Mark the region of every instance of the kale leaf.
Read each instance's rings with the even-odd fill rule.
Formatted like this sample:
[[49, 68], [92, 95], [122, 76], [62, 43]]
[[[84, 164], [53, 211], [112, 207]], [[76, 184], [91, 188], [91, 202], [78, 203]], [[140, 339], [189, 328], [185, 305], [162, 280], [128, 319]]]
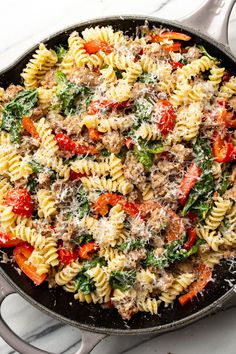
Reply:
[[124, 291], [126, 290], [131, 286], [132, 286], [135, 281], [136, 277], [136, 271], [134, 270], [130, 270], [132, 271], [112, 271], [110, 275], [109, 282], [110, 285], [112, 289], [121, 289], [119, 290]]
[[90, 277], [88, 274], [82, 272], [80, 273], [79, 273], [75, 281], [75, 290], [78, 290], [82, 292], [83, 294], [87, 295], [94, 291], [96, 288], [95, 283]]
[[126, 242], [121, 243], [117, 248], [121, 251], [124, 252], [128, 252], [138, 248], [142, 248], [145, 247], [146, 243], [147, 242], [137, 239], [135, 240], [133, 240]]
[[81, 110], [81, 108], [78, 104], [78, 99], [86, 96], [90, 96], [91, 95], [91, 91], [87, 86], [81, 85], [79, 86], [74, 83], [73, 83], [68, 80], [67, 79], [66, 75], [59, 71], [57, 71], [56, 74], [56, 80], [58, 84], [56, 94], [60, 102], [60, 109], [65, 115], [69, 115], [79, 113]]
[[82, 271], [86, 271], [97, 266], [98, 265], [102, 266], [106, 266], [107, 264], [107, 262], [104, 257], [93, 257], [92, 259], [84, 262], [83, 265]]
[[186, 237], [185, 236], [181, 239], [176, 241], [174, 241], [166, 246], [163, 256], [159, 258], [155, 257], [152, 251], [148, 251], [146, 260], [145, 261], [145, 265], [148, 266], [154, 266], [162, 269], [163, 268], [167, 268], [173, 263], [177, 261], [181, 261], [186, 259], [197, 252], [201, 243], [204, 241], [200, 240], [197, 240], [195, 244], [191, 249], [187, 251], [184, 249], [182, 247], [185, 241]]
[[76, 198], [79, 204], [79, 207], [77, 211], [76, 209], [76, 216], [81, 219], [86, 215], [89, 213], [89, 203], [88, 199], [87, 194], [82, 187], [80, 187], [76, 189]]
[[214, 61], [218, 61], [219, 63], [219, 60], [215, 57], [211, 56], [207, 51], [203, 45], [197, 45], [197, 46], [200, 50], [201, 53], [206, 56], [210, 59]]
[[21, 92], [11, 101], [5, 105], [3, 113], [3, 117], [1, 126], [1, 130], [6, 130], [4, 131], [10, 132], [11, 138], [12, 143], [19, 143], [21, 135], [22, 127], [22, 117], [28, 113], [36, 104], [38, 99], [38, 94], [37, 90], [26, 90]]
[[[193, 148], [195, 155], [195, 163], [201, 168], [202, 172], [199, 181], [195, 185], [191, 191], [182, 212], [182, 215], [185, 216], [192, 207], [195, 210], [203, 210], [202, 218], [206, 214], [205, 210], [209, 200], [214, 191], [214, 180], [212, 172], [212, 168], [213, 156], [211, 147], [210, 142], [206, 139], [199, 137], [196, 143]], [[203, 202], [203, 208], [200, 206]]]
[[74, 237], [74, 242], [78, 245], [80, 246], [81, 245], [85, 243], [89, 242], [93, 240], [93, 236], [89, 234], [81, 234], [81, 235], [76, 237], [75, 239]]

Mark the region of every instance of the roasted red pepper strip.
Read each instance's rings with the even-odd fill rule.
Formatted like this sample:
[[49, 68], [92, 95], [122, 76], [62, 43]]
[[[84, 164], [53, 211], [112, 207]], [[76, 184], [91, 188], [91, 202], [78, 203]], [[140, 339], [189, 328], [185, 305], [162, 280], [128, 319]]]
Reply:
[[192, 162], [179, 187], [179, 201], [181, 205], [184, 205], [191, 190], [194, 186], [198, 180], [201, 175], [201, 169], [197, 166], [195, 162]]
[[22, 119], [22, 124], [24, 128], [33, 138], [38, 139], [39, 137], [39, 136], [33, 121], [30, 117], [23, 116]]
[[110, 193], [107, 193], [100, 195], [94, 206], [95, 210], [101, 215], [103, 216], [107, 214], [109, 209], [108, 210], [108, 205], [112, 205], [113, 206], [117, 204], [121, 204], [124, 210], [124, 211], [128, 213], [129, 215], [134, 217], [138, 215], [140, 212], [137, 205], [135, 203], [131, 203], [126, 200], [125, 197], [116, 194]]
[[131, 149], [132, 145], [133, 145], [133, 141], [131, 137], [129, 137], [125, 140], [125, 144], [127, 148], [127, 149]]
[[91, 241], [84, 244], [79, 248], [78, 253], [79, 257], [82, 259], [89, 259], [90, 257], [90, 253], [96, 252], [99, 249], [97, 244], [93, 241]]
[[38, 275], [36, 271], [36, 267], [32, 265], [27, 263], [27, 261], [32, 253], [34, 249], [34, 248], [27, 243], [21, 243], [20, 245], [16, 246], [13, 252], [15, 259], [15, 260], [19, 267], [22, 271], [26, 275], [37, 285], [40, 285], [46, 278], [46, 274]]
[[14, 247], [23, 242], [21, 241], [23, 240], [16, 239], [18, 238], [12, 238], [14, 237], [10, 234], [4, 233], [0, 233], [0, 247], [5, 248]]
[[72, 170], [70, 170], [70, 175], [69, 179], [72, 181], [74, 181], [80, 179], [82, 177], [86, 176], [86, 174], [80, 173], [78, 173]]
[[88, 128], [88, 132], [89, 138], [95, 142], [97, 142], [101, 139], [101, 135], [97, 129], [90, 128], [89, 130]]
[[109, 53], [111, 53], [112, 49], [114, 48], [105, 41], [97, 40], [92, 40], [90, 41], [85, 43], [84, 46], [85, 49], [87, 53], [92, 54], [96, 53], [100, 50], [108, 54]]
[[158, 128], [162, 134], [162, 135], [166, 136], [170, 131], [172, 131], [175, 125], [176, 119], [176, 115], [172, 105], [168, 100], [159, 100], [156, 104], [156, 123]]
[[173, 69], [180, 68], [181, 68], [185, 65], [180, 62], [175, 62], [171, 61], [168, 63], [170, 63]]
[[60, 247], [62, 248], [59, 248], [58, 253], [59, 259], [63, 264], [67, 265], [71, 263], [77, 259], [78, 257], [77, 251], [76, 250], [72, 250], [64, 247]]
[[84, 146], [80, 145], [76, 142], [70, 139], [66, 134], [62, 133], [58, 133], [55, 137], [59, 146], [60, 149], [65, 150], [77, 155], [78, 154], [85, 155], [87, 154], [92, 155], [97, 154], [97, 150], [96, 147], [92, 146]]
[[171, 32], [171, 31], [169, 32], [162, 32], [161, 34], [152, 36], [152, 41], [155, 42], [159, 42], [165, 40], [163, 39], [178, 40], [187, 41], [191, 40], [191, 38], [190, 36], [183, 33], [175, 32]]
[[191, 284], [189, 289], [191, 290], [187, 293], [179, 297], [178, 299], [181, 305], [184, 305], [197, 295], [198, 293], [202, 291], [211, 279], [212, 277], [212, 269], [203, 264], [199, 266], [197, 270], [198, 276], [198, 280]]
[[223, 133], [219, 132], [221, 133], [216, 133], [213, 138], [213, 143], [212, 148], [213, 154], [215, 158], [215, 161], [220, 162], [231, 162], [235, 160], [236, 154], [236, 150], [232, 144], [230, 135], [225, 132]]
[[195, 228], [191, 228], [187, 230], [188, 239], [187, 240], [183, 246], [183, 248], [187, 250], [191, 249], [196, 242], [196, 232]]
[[181, 47], [181, 43], [180, 42], [176, 42], [176, 43], [169, 45], [164, 45], [162, 46], [165, 51], [169, 53], [171, 51], [176, 52], [180, 51]]
[[33, 203], [31, 196], [31, 195], [27, 189], [23, 188], [16, 188], [14, 189], [10, 189], [7, 194], [6, 197], [6, 205], [11, 206], [13, 206], [12, 211], [17, 214], [28, 218], [32, 216], [34, 208]]
[[224, 108], [220, 117], [219, 118], [219, 122], [223, 124], [226, 128], [230, 128], [232, 129], [236, 128], [236, 116], [234, 112], [228, 112], [227, 109]]

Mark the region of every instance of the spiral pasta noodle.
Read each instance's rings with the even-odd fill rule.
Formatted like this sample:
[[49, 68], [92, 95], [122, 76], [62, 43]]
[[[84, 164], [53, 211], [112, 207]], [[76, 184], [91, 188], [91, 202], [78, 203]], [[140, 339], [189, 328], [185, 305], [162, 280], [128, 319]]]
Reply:
[[61, 286], [66, 284], [68, 283], [74, 278], [78, 275], [82, 268], [81, 264], [75, 261], [70, 264], [64, 267], [60, 272], [56, 273], [55, 278], [56, 284]]
[[57, 213], [56, 204], [56, 199], [54, 193], [50, 191], [45, 189], [38, 190], [37, 197], [39, 205], [38, 214], [40, 218], [48, 218], [56, 214]]

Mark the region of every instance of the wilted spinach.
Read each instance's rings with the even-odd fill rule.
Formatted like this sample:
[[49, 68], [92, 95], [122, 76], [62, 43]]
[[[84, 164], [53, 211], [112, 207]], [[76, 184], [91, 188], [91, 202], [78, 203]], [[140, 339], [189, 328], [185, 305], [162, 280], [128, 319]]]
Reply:
[[112, 271], [110, 275], [109, 282], [110, 285], [112, 289], [121, 289], [119, 290], [124, 291], [126, 290], [131, 286], [132, 286], [135, 281], [136, 277], [136, 272], [135, 270], [132, 270], [128, 271]]

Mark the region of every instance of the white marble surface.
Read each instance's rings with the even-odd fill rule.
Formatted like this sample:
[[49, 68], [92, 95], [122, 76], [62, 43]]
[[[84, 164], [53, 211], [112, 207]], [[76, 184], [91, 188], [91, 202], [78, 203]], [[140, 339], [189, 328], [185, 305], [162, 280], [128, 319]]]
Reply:
[[[0, 70], [10, 64], [28, 48], [46, 37], [52, 33], [69, 25], [75, 24], [82, 20], [109, 15], [124, 14], [132, 14], [153, 15], [159, 17], [171, 19], [177, 19], [198, 7], [203, 0], [121, 0], [117, 1], [111, 0], [42, 0], [37, 2], [30, 0], [1, 0], [0, 13]], [[235, 330], [236, 325], [236, 295], [224, 311], [175, 332], [155, 337], [140, 336], [136, 337], [108, 337], [94, 349], [93, 354], [125, 354], [153, 353], [162, 354], [197, 354], [202, 353], [213, 354], [236, 354], [236, 346]], [[75, 352], [79, 345], [80, 335], [78, 330], [62, 324], [33, 308], [17, 295], [11, 295], [5, 301], [2, 308], [3, 316], [16, 333], [37, 347], [56, 353], [70, 354]], [[229, 28], [229, 38], [232, 51], [236, 55], [236, 5], [231, 16]], [[11, 354], [16, 353], [0, 338], [0, 354]]]

